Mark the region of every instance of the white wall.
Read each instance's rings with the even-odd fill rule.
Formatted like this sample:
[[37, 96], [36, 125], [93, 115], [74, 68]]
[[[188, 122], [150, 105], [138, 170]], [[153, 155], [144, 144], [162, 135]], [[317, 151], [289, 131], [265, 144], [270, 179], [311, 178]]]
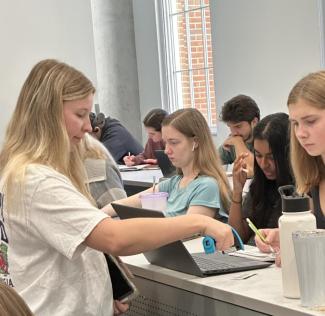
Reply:
[[[287, 97], [292, 86], [304, 75], [312, 71], [319, 70], [321, 66], [321, 32], [319, 22], [319, 0], [249, 0], [243, 1], [233, 0], [221, 1], [211, 1], [212, 26], [216, 95], [217, 104], [221, 107], [225, 101], [238, 94], [246, 94], [254, 98], [260, 107], [262, 116], [279, 111], [287, 112], [286, 105]], [[222, 140], [230, 131], [219, 125], [218, 134], [218, 141]]]
[[[304, 75], [321, 67], [321, 33], [319, 19], [319, 0], [229, 0], [210, 0], [211, 8], [212, 34], [216, 94], [216, 98], [219, 108], [229, 99], [238, 94], [248, 94], [256, 100], [263, 116], [278, 111], [286, 111], [286, 99], [293, 84]], [[140, 107], [143, 111], [151, 103], [161, 104], [160, 92], [156, 91], [160, 88], [159, 75], [157, 68], [158, 58], [157, 48], [152, 41], [157, 41], [156, 26], [153, 17], [154, 1], [133, 0], [136, 38], [137, 57], [139, 80]], [[216, 142], [220, 144], [229, 132], [223, 124], [219, 124]]]
[[42, 59], [49, 58], [54, 58], [68, 63], [84, 72], [96, 85], [96, 73], [94, 53], [90, 3], [88, 0], [4, 0], [0, 0], [0, 37], [1, 41], [0, 60], [0, 144], [3, 140], [6, 126], [14, 108], [22, 84], [33, 65]]
[[[234, 95], [245, 93], [255, 98], [261, 109], [263, 115], [276, 111], [286, 111], [286, 99], [291, 87], [302, 75], [320, 68], [324, 33], [320, 32], [318, 4], [321, 0], [247, 0], [243, 1], [233, 0], [211, 0], [212, 30], [216, 91], [216, 99], [219, 106]], [[96, 84], [96, 72], [90, 0], [32, 0], [28, 1], [18, 0], [0, 0], [0, 36], [1, 40], [0, 61], [0, 142], [2, 141], [5, 127], [12, 112], [21, 86], [28, 72], [35, 63], [44, 58], [56, 58], [67, 62], [80, 69]], [[135, 102], [127, 101], [122, 113], [129, 128], [138, 134], [140, 121], [151, 107], [161, 107], [159, 61], [154, 4], [154, 0], [133, 0], [136, 60], [133, 53], [123, 63], [132, 63], [132, 73], [127, 82], [132, 86]], [[114, 26], [115, 42], [111, 40], [109, 49], [114, 50], [111, 56], [116, 56], [133, 45], [121, 44], [113, 45], [118, 41], [129, 41], [132, 31], [129, 25], [127, 31], [118, 27], [118, 23]], [[219, 126], [217, 142], [221, 141], [229, 131]], [[132, 13], [122, 15], [128, 26], [132, 21]], [[111, 68], [127, 71], [128, 67], [120, 67], [116, 64]], [[136, 92], [139, 83], [140, 114]], [[121, 0], [114, 0], [119, 9]], [[129, 1], [124, 1], [130, 13]], [[118, 88], [111, 93], [119, 94]], [[138, 78], [132, 74], [137, 70]], [[110, 78], [114, 79], [114, 71]]]

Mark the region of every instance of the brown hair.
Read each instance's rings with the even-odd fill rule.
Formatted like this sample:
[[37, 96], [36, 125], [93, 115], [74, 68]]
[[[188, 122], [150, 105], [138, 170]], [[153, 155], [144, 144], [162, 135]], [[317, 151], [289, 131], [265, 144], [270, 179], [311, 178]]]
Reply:
[[[222, 204], [226, 211], [229, 209], [230, 193], [231, 192], [227, 177], [221, 163], [213, 141], [209, 127], [203, 115], [197, 110], [193, 108], [184, 109], [178, 110], [167, 116], [162, 123], [162, 126], [172, 126], [181, 133], [190, 138], [194, 138], [198, 145], [197, 149], [194, 153], [194, 161], [193, 165], [195, 169], [199, 170], [200, 175], [204, 175], [212, 177], [216, 180], [219, 186]], [[182, 174], [181, 170], [177, 169], [178, 174]]]
[[147, 114], [143, 120], [143, 123], [145, 127], [150, 127], [159, 132], [161, 131], [161, 125], [163, 120], [168, 114], [165, 110], [157, 108], [158, 109], [153, 109], [147, 113]]
[[[291, 127], [291, 131], [290, 150], [292, 167], [296, 182], [298, 192], [303, 193], [309, 192], [312, 187], [318, 185], [325, 176], [325, 166], [320, 156], [314, 157], [309, 155], [300, 144], [295, 134], [294, 127]], [[325, 71], [320, 71], [311, 73], [297, 82], [290, 92], [287, 103], [288, 107], [292, 104], [296, 103], [301, 99], [303, 100], [313, 107], [324, 110], [325, 108]]]
[[244, 95], [237, 95], [226, 102], [222, 108], [220, 116], [221, 120], [225, 122], [232, 122], [237, 123], [243, 121], [250, 123], [254, 120], [254, 118], [260, 119], [260, 111], [257, 104], [251, 97]]

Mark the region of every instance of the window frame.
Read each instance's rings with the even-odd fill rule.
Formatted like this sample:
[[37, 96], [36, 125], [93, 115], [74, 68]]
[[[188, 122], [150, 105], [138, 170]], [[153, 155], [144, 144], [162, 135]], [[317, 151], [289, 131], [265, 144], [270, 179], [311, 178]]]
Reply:
[[[183, 107], [182, 88], [180, 84], [180, 80], [177, 80], [177, 74], [185, 71], [179, 67], [177, 68], [180, 64], [176, 57], [179, 56], [179, 50], [175, 43], [174, 37], [177, 32], [177, 25], [173, 25], [173, 16], [181, 13], [185, 14], [187, 27], [186, 27], [187, 47], [189, 67], [185, 70], [189, 72], [191, 97], [191, 107], [195, 107], [194, 100], [194, 91], [193, 72], [199, 68], [193, 68], [191, 61], [191, 45], [189, 27], [189, 15], [184, 13], [201, 10], [202, 30], [202, 36], [204, 56], [204, 67], [199, 69], [204, 69], [205, 83], [205, 89], [207, 105], [207, 121], [213, 134], [216, 134], [218, 118], [213, 126], [212, 123], [212, 111], [217, 110], [217, 106], [213, 109], [211, 106], [211, 93], [210, 88], [211, 80], [214, 85], [214, 80], [209, 72], [213, 67], [213, 59], [209, 68], [208, 63], [208, 50], [205, 15], [205, 10], [210, 5], [203, 4], [203, 0], [200, 0], [200, 7], [193, 9], [187, 9], [187, 4], [188, 0], [185, 0], [185, 10], [171, 14], [171, 7], [175, 0], [155, 0], [155, 8], [157, 25], [158, 53], [162, 103], [164, 108], [170, 112], [172, 112]], [[214, 95], [215, 101], [216, 96]]]

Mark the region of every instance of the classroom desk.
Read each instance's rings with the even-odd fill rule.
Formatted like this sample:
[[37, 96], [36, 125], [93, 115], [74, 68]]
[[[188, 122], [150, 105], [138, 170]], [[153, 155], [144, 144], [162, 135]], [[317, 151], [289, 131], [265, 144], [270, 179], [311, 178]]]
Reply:
[[155, 169], [153, 170], [145, 170], [131, 171], [127, 171], [121, 172], [124, 188], [128, 196], [132, 195], [147, 189], [153, 185], [153, 178], [155, 175], [157, 183], [161, 177], [163, 177], [162, 173], [160, 169]]
[[[153, 176], [155, 176], [157, 181], [163, 176], [160, 169], [156, 170], [147, 170], [131, 171], [127, 171], [121, 172], [124, 188], [128, 196], [135, 194], [144, 190], [152, 186], [153, 182]], [[248, 179], [245, 184], [243, 191], [244, 193], [248, 193], [250, 182], [251, 184], [251, 179]], [[233, 186], [232, 175], [227, 176], [231, 189]]]
[[[273, 266], [263, 269], [250, 271], [258, 274], [247, 279], [235, 280], [234, 277], [247, 272], [241, 272], [201, 278], [149, 264], [144, 256], [142, 254], [122, 258], [126, 263], [135, 276], [135, 282], [141, 293], [139, 297], [132, 302], [129, 312], [125, 315], [134, 316], [151, 316], [184, 315], [199, 316], [206, 315], [229, 316], [268, 315], [291, 316], [314, 315], [325, 315], [325, 312], [315, 311], [301, 307], [299, 299], [288, 299], [282, 296], [281, 269]], [[203, 251], [199, 240], [186, 241], [186, 247], [193, 252]]]

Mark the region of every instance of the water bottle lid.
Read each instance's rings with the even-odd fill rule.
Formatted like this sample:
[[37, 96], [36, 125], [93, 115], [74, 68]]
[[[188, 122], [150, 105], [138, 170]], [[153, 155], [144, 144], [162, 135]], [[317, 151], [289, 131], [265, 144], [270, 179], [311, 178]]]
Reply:
[[297, 193], [295, 187], [292, 185], [285, 185], [287, 186], [282, 186], [278, 188], [278, 190], [281, 196], [282, 202], [282, 212], [304, 212], [309, 211], [309, 200], [308, 196], [302, 196]]

